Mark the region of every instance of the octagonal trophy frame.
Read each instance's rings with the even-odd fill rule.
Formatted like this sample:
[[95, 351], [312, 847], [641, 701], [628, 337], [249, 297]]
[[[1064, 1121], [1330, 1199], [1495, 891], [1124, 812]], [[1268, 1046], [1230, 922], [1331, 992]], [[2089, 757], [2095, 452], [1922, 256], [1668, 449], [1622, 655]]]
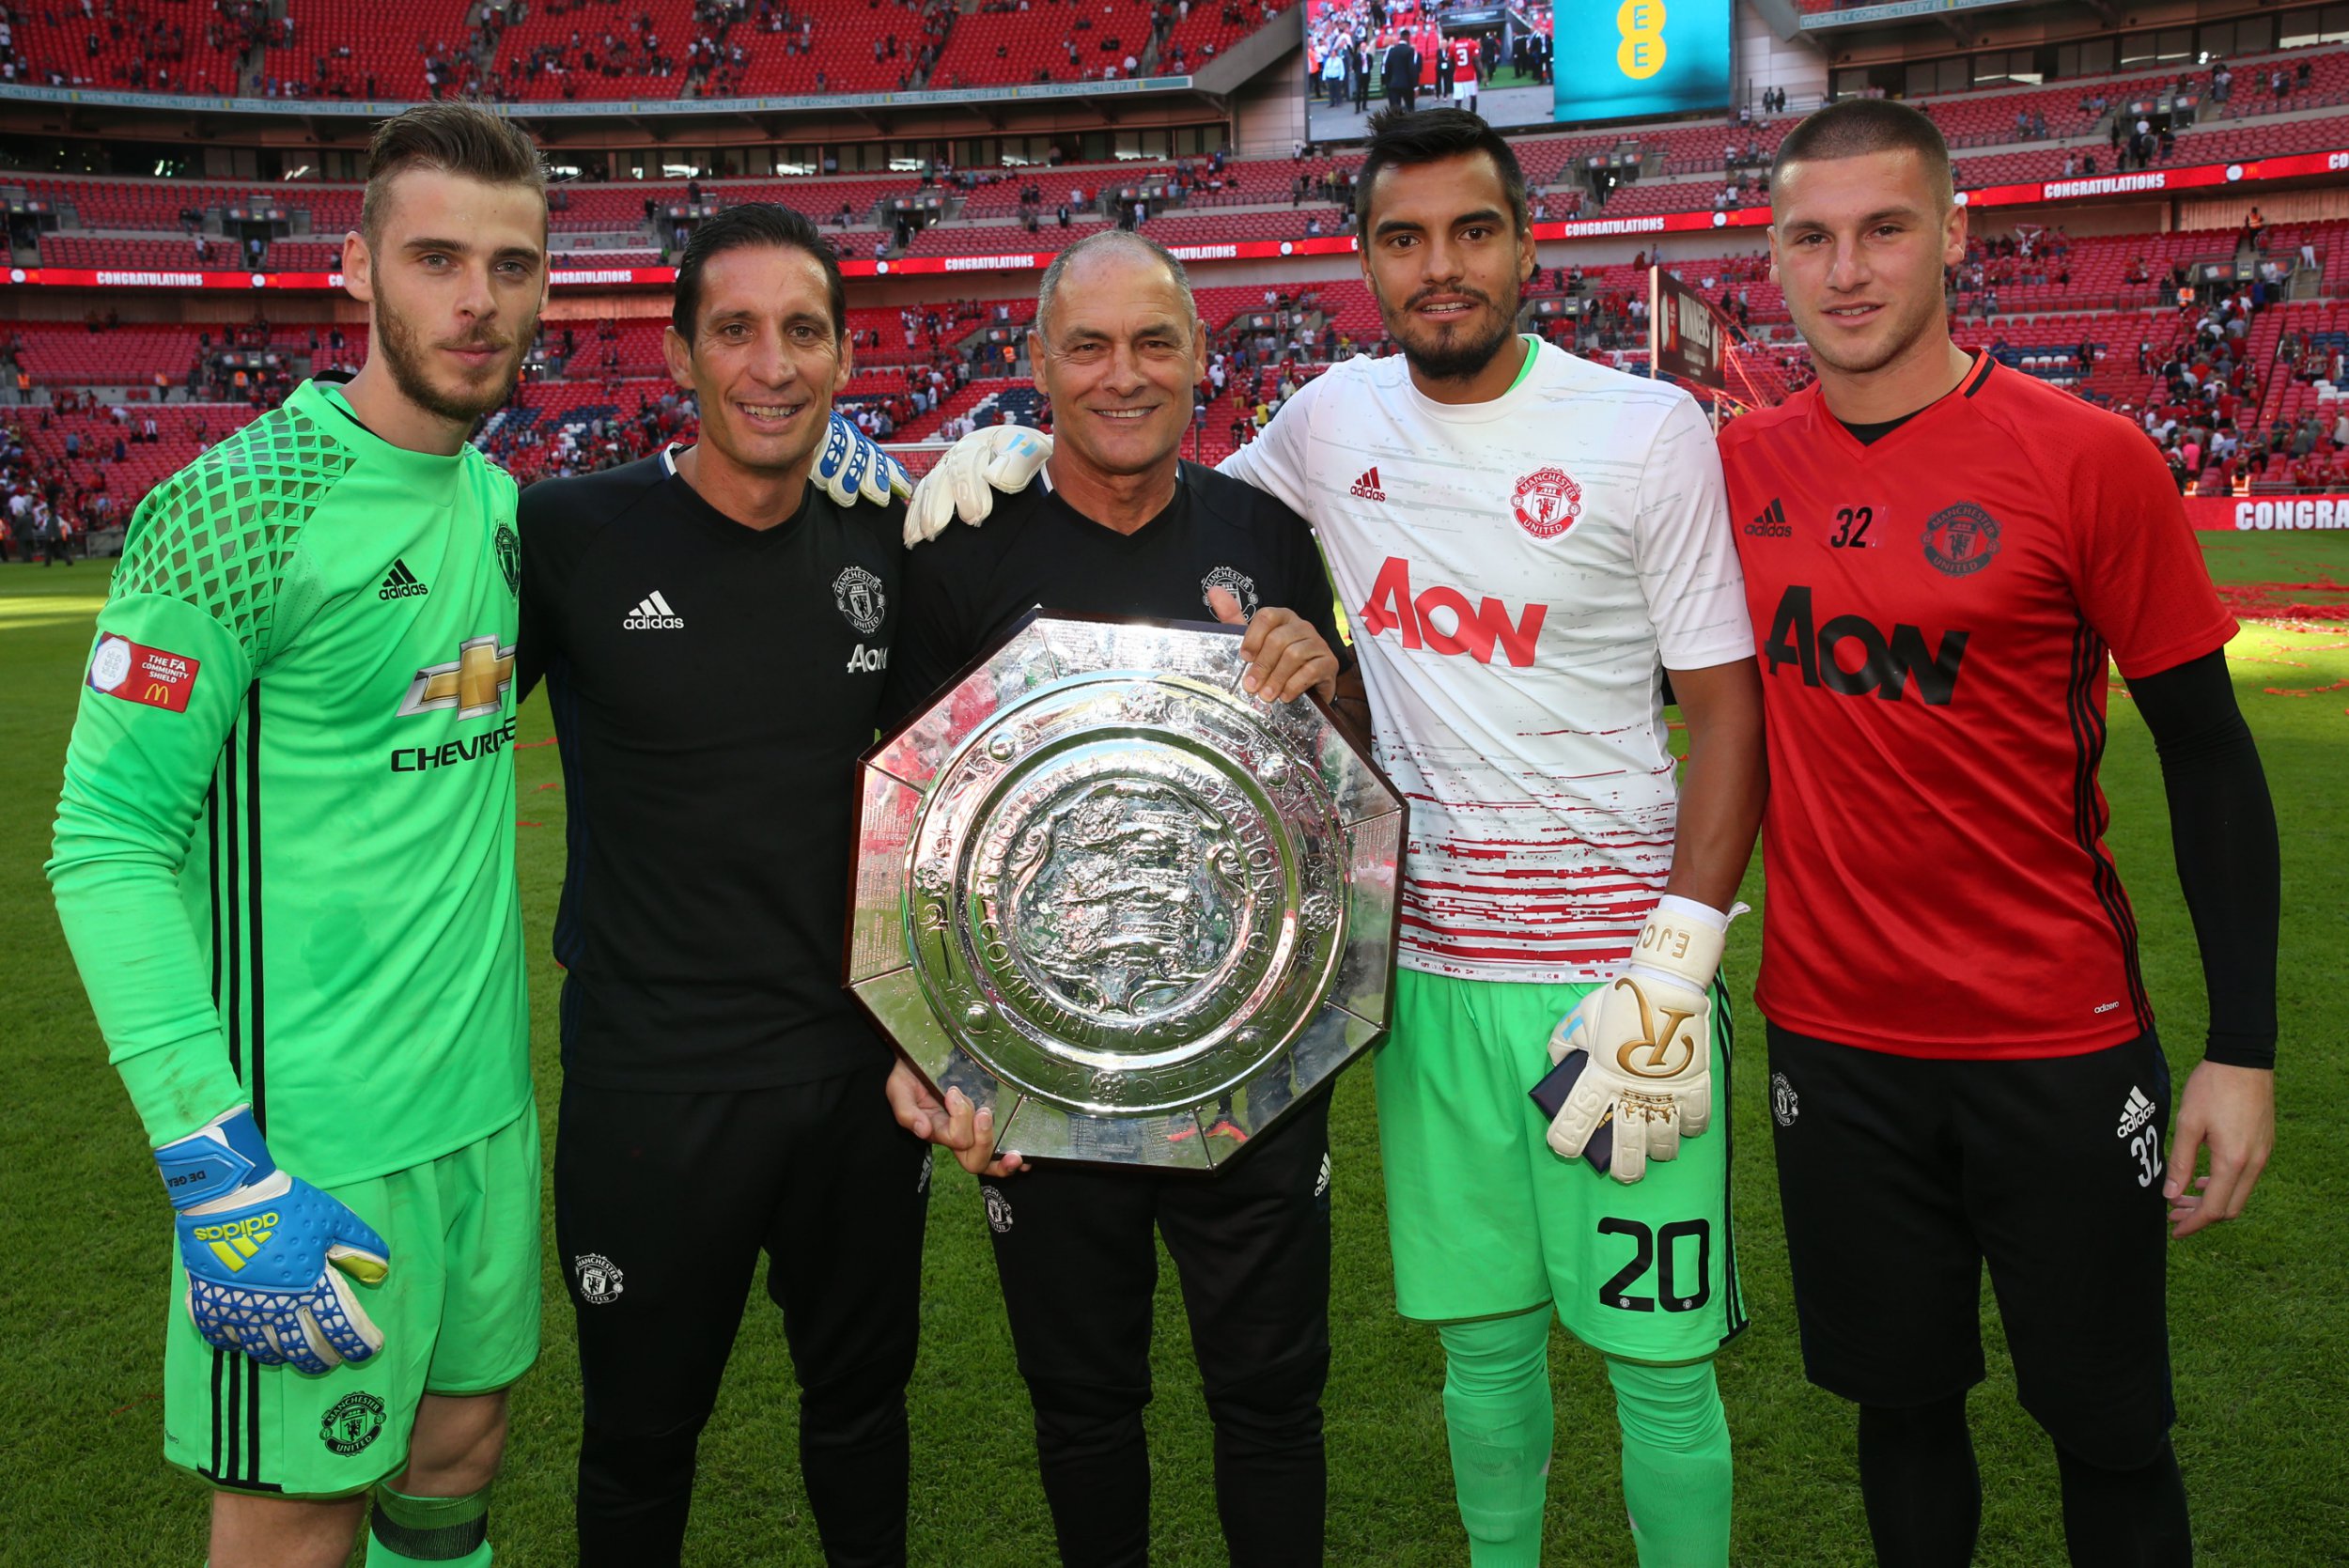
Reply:
[[1403, 798], [1315, 694], [1278, 705], [1244, 692], [1239, 627], [1078, 614], [1033, 610], [861, 758], [843, 984], [900, 1056], [939, 1094], [953, 1087], [995, 1112], [995, 1149], [1035, 1160], [1208, 1172], [1219, 1169], [1385, 1034], [1394, 970], [1399, 885], [1408, 814]]

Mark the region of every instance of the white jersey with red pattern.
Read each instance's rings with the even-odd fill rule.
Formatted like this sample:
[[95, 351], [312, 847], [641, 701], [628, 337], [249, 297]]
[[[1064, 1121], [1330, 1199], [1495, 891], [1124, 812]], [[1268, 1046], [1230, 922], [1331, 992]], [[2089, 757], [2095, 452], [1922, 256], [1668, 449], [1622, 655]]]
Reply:
[[1275, 494], [1315, 525], [1349, 618], [1373, 707], [1376, 755], [1410, 804], [1399, 961], [1408, 969], [1487, 980], [1548, 983], [1601, 981], [1617, 969], [1670, 872], [1678, 800], [1662, 706], [1662, 669], [1698, 670], [1753, 656], [1718, 450], [1704, 416], [1685, 391], [1584, 362], [1548, 344], [1535, 344], [1535, 363], [1501, 398], [1468, 406], [1437, 404], [1415, 389], [1402, 357], [1350, 359], [1307, 385], [1221, 471]]

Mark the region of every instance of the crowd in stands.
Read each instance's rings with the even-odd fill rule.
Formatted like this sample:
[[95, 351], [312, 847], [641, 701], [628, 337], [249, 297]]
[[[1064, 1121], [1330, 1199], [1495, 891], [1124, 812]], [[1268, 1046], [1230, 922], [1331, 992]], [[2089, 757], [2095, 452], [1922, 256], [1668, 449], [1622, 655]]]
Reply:
[[[2087, 318], [2077, 345], [2050, 349], [1961, 331], [1960, 337], [2030, 373], [2055, 360], [2073, 361], [2058, 378], [2138, 420], [2170, 464], [2183, 491], [2339, 486], [2349, 459], [2349, 333], [2340, 305], [2293, 325], [2246, 286], [2198, 292], [2186, 316], [2142, 310]], [[14, 536], [28, 541], [42, 508], [67, 538], [117, 525], [144, 489], [255, 412], [283, 398], [309, 328], [296, 328], [284, 370], [254, 373], [238, 387], [191, 375], [186, 406], [137, 406], [63, 387], [18, 414], [0, 438], [0, 506], [24, 514]], [[627, 461], [694, 435], [692, 400], [619, 344], [620, 328], [609, 322], [550, 327], [541, 367], [484, 427], [477, 442], [525, 484]], [[1019, 343], [956, 342], [967, 326], [1023, 321], [1025, 303], [971, 301], [857, 313], [858, 353], [895, 362], [860, 370], [839, 400], [841, 410], [879, 441], [952, 440], [982, 421], [1017, 420], [1050, 428], [1050, 409], [1027, 392]], [[1357, 353], [1392, 353], [1366, 291], [1351, 279], [1288, 289], [1202, 289], [1202, 310], [1221, 318], [1196, 394], [1200, 457], [1207, 462], [1255, 438], [1286, 400], [1331, 364]], [[1633, 366], [1644, 358], [1647, 305], [1636, 267], [1566, 265], [1535, 275], [1528, 298], [1574, 301], [1574, 313], [1533, 318], [1554, 343], [1587, 356]], [[1670, 270], [1753, 331], [1738, 346], [1773, 382], [1794, 391], [1809, 379], [1799, 343], [1766, 340], [1759, 317], [1782, 310], [1755, 256], [1678, 264]], [[1982, 247], [1985, 281], [2005, 263], [2061, 262], [2069, 241], [2051, 236], [2031, 248]], [[221, 328], [220, 345], [289, 343], [286, 328]], [[2262, 422], [2279, 383], [2307, 390], [2296, 412]], [[0, 336], [0, 366], [14, 374], [26, 334], [22, 327]], [[334, 361], [334, 328], [318, 333], [316, 365]]]
[[268, 0], [214, 0], [194, 41], [187, 28], [196, 19], [178, 5], [160, 12], [135, 0], [16, 0], [0, 8], [0, 82], [62, 86], [93, 86], [163, 93], [228, 93], [238, 89], [241, 70], [267, 45], [292, 39], [293, 22], [272, 16]]
[[[1276, 13], [1283, 0], [987, 0], [967, 15], [951, 0], [467, 0], [441, 32], [403, 12], [388, 28], [373, 0], [302, 0], [283, 17], [264, 0], [0, 0], [0, 81], [299, 97], [481, 96], [583, 99], [968, 85], [1188, 71]], [[2338, 488], [2349, 481], [2349, 306], [2292, 287], [2349, 228], [2271, 229], [2253, 208], [2241, 231], [2084, 238], [2025, 222], [1974, 241], [1947, 278], [1957, 340], [2124, 413], [2156, 444], [2183, 489]], [[349, 371], [365, 357], [365, 329], [320, 325], [124, 323], [101, 309], [84, 321], [0, 325], [0, 385], [22, 404], [0, 428], [0, 545], [57, 559], [117, 526], [145, 489], [288, 392], [301, 375]], [[555, 228], [654, 240], [658, 206], [781, 198], [824, 213], [854, 254], [1016, 253], [1050, 225], [1054, 245], [1113, 221], [1174, 243], [1348, 232], [1358, 154], [1331, 157], [1299, 143], [1290, 158], [1216, 154], [1102, 169], [931, 170], [888, 179], [556, 187]], [[1963, 156], [1962, 186], [2343, 147], [2345, 117], [2276, 120], [2278, 113], [2345, 101], [2349, 52], [2332, 48], [2242, 64], [2213, 58], [2194, 70], [1921, 100]], [[549, 323], [530, 374], [477, 440], [524, 483], [627, 461], [694, 434], [694, 408], [662, 373], [657, 318]], [[1019, 333], [992, 342], [981, 328], [1024, 324], [1030, 301], [943, 301], [850, 313], [859, 369], [838, 406], [882, 441], [950, 439], [983, 422], [1051, 420], [1026, 378]], [[1197, 398], [1200, 456], [1208, 461], [1249, 440], [1313, 377], [1348, 355], [1392, 353], [1368, 291], [1353, 279], [1285, 288], [1202, 287], [1199, 303], [1215, 333]], [[355, 187], [288, 187], [271, 194], [310, 212], [312, 240], [244, 241], [204, 233], [207, 208], [244, 204], [242, 190], [171, 181], [25, 181], [75, 206], [84, 232], [40, 234], [45, 264], [322, 269], [357, 207]], [[1667, 178], [1616, 189], [1610, 215], [1766, 203], [1766, 167], [1791, 117], [1776, 90], [1721, 121], [1517, 139], [1540, 222], [1573, 210], [1580, 158], [1632, 143], [1663, 159]], [[1538, 332], [1573, 352], [1625, 364], [1645, 359], [1645, 255], [1626, 265], [1545, 267], [1529, 287]], [[1671, 265], [1736, 326], [1736, 352], [1772, 386], [1800, 387], [1809, 378], [1806, 355], [1759, 253]], [[909, 218], [891, 235], [890, 197], [919, 194], [960, 202], [942, 227]], [[2183, 130], [2127, 109], [2164, 91], [2200, 96], [2199, 120]], [[2252, 263], [2241, 281], [2202, 282], [2194, 264], [2243, 255]]]
[[[1048, 232], [1070, 240], [1100, 222], [1144, 227], [1174, 243], [1344, 235], [1350, 231], [1350, 194], [1359, 154], [1329, 154], [1299, 143], [1293, 158], [1215, 155], [1044, 175], [1036, 167], [969, 170], [939, 165], [892, 178], [811, 177], [686, 183], [681, 195], [694, 203], [784, 199], [860, 236], [843, 244], [859, 256], [1018, 254]], [[1742, 208], [1767, 202], [1767, 168], [1792, 106], [1775, 90], [1732, 116], [1728, 129], [1694, 123], [1593, 136], [1529, 135], [1516, 140], [1541, 222], [1577, 215], [1586, 199], [1605, 201], [1608, 216]], [[731, 69], [734, 36], [780, 25], [787, 47], [816, 25], [817, 10], [843, 0], [533, 0], [505, 11], [483, 0], [476, 10], [507, 70], [543, 85], [592, 57], [598, 71], [651, 70], [711, 79]], [[2053, 134], [2110, 119], [2108, 136], [1963, 156], [1956, 170], [1961, 188], [2099, 172], [2122, 162], [2217, 162], [2349, 145], [2349, 115], [2249, 123], [2212, 114], [2182, 132], [2123, 114], [2133, 82], [1921, 101], [1948, 124], [2008, 113], [2034, 126], [2061, 118]], [[65, 226], [35, 235], [44, 265], [136, 269], [332, 270], [332, 239], [282, 241], [278, 251], [202, 232], [206, 208], [243, 197], [176, 181], [81, 181], [27, 179], [28, 190], [59, 201]], [[560, 185], [550, 194], [554, 226], [652, 251], [680, 240], [656, 214], [680, 199], [680, 187], [656, 182]], [[2318, 97], [2349, 99], [2349, 50], [2328, 47], [2267, 71], [2292, 104], [2306, 80]], [[918, 70], [917, 19], [946, 0], [867, 0], [879, 35], [867, 39], [881, 63], [908, 54]], [[1667, 176], [1589, 192], [1579, 179], [1583, 157], [1628, 144], [1665, 160]], [[303, 184], [272, 191], [267, 199], [309, 211], [313, 235], [338, 235], [356, 189]], [[2236, 69], [2222, 62], [2183, 80], [2206, 96], [2277, 101], [2273, 89], [2235, 85]], [[412, 42], [424, 79], [468, 78], [474, 54]], [[164, 203], [181, 208], [181, 239], [168, 245], [142, 231], [170, 228]], [[163, 194], [134, 211], [117, 195], [151, 187]], [[1205, 210], [1231, 213], [1227, 222], [1197, 221]], [[1033, 6], [1076, 5], [1079, 0], [1029, 0]], [[672, 44], [671, 13], [686, 42]], [[138, 0], [89, 0], [94, 8]]]
[[1187, 75], [1278, 14], [1291, 0], [999, 0], [965, 18], [957, 0], [465, 0], [453, 18], [401, 14], [388, 30], [381, 8], [360, 0], [303, 0], [280, 15], [269, 0], [211, 0], [207, 12], [182, 15], [187, 0], [11, 0], [0, 8], [0, 82], [163, 92], [373, 100], [472, 96], [505, 101], [836, 92], [1120, 79], [1144, 71]]
[[623, 15], [619, 0], [529, 0], [519, 25], [486, 45], [496, 60], [481, 84], [481, 95], [505, 101], [551, 97], [593, 100], [643, 96], [735, 97], [765, 92], [910, 87], [921, 84], [952, 31], [957, 15], [953, 0], [928, 0], [849, 12], [812, 0], [804, 10], [782, 0], [692, 0], [682, 11], [673, 4]]
[[27, 565], [37, 560], [45, 567], [54, 564], [71, 565], [77, 553], [89, 548], [75, 515], [62, 505], [61, 487], [53, 473], [44, 476], [45, 466], [26, 445], [22, 431], [13, 424], [0, 424], [0, 564], [18, 554]]

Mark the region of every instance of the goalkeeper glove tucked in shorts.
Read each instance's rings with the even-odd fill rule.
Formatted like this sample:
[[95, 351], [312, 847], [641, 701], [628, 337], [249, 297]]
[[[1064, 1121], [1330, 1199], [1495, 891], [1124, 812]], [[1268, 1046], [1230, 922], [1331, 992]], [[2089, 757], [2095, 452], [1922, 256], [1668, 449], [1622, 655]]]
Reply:
[[189, 1279], [187, 1308], [202, 1338], [216, 1347], [241, 1352], [264, 1366], [288, 1363], [307, 1373], [325, 1374], [343, 1361], [364, 1361], [384, 1343], [350, 1281], [378, 1284], [388, 1272], [387, 1242], [343, 1203], [274, 1167], [248, 1106], [240, 1106], [187, 1137], [153, 1151], [175, 1211], [180, 1255]]
[[1681, 1137], [1704, 1133], [1710, 1121], [1711, 988], [1724, 949], [1727, 917], [1692, 901], [1667, 894], [1643, 924], [1629, 962], [1612, 980], [1590, 992], [1552, 1032], [1548, 1054], [1553, 1065], [1579, 1049], [1589, 1060], [1551, 1123], [1546, 1140], [1560, 1156], [1577, 1157], [1611, 1113], [1613, 1128], [1610, 1174], [1626, 1186], [1642, 1179], [1648, 1159], [1676, 1159]]

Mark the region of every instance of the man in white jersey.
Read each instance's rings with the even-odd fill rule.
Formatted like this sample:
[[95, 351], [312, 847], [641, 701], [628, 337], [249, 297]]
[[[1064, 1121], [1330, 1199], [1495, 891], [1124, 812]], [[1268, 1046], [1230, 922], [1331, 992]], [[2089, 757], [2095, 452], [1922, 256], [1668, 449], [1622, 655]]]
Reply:
[[[1733, 896], [1750, 854], [1765, 793], [1759, 690], [1719, 458], [1703, 417], [1685, 392], [1585, 363], [1513, 329], [1522, 286], [1536, 265], [1522, 175], [1506, 144], [1472, 114], [1438, 109], [1377, 116], [1356, 194], [1364, 272], [1401, 357], [1346, 361], [1308, 385], [1221, 469], [1272, 493], [1313, 521], [1355, 628], [1379, 761], [1412, 803], [1392, 1033], [1375, 1060], [1399, 1310], [1439, 1326], [1449, 1361], [1444, 1397], [1459, 1501], [1475, 1568], [1536, 1564], [1553, 1424], [1546, 1362], [1551, 1312], [1607, 1358], [1623, 1431], [1622, 1477], [1642, 1568], [1727, 1563], [1731, 1448], [1709, 1358], [1744, 1325], [1730, 1225], [1727, 1128], [1729, 1018], [1715, 970]], [[914, 497], [909, 536], [988, 510], [988, 488], [1023, 486], [1048, 443], [1024, 432], [959, 447]], [[1526, 1094], [1558, 1056], [1584, 1076], [1555, 1124]], [[1667, 673], [1689, 731], [1688, 772], [1677, 792], [1663, 708]], [[1571, 1452], [1562, 1465], [1588, 1474], [1597, 1456]]]

